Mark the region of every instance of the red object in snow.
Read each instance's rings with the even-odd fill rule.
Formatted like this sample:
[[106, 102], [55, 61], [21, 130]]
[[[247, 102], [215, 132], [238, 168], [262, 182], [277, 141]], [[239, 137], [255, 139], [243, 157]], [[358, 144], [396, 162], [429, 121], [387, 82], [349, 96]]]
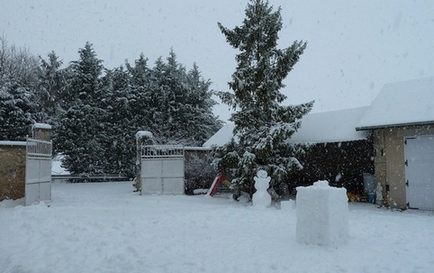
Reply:
[[226, 180], [226, 175], [219, 173], [215, 178], [209, 190], [207, 195], [212, 196], [214, 195], [220, 183]]

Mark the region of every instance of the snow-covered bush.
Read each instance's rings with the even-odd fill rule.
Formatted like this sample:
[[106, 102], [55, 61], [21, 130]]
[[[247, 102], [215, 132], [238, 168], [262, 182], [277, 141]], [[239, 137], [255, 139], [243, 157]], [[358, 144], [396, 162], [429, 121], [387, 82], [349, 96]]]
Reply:
[[215, 169], [212, 167], [211, 163], [213, 159], [212, 155], [209, 153], [202, 153], [186, 152], [185, 169], [185, 194], [193, 194], [194, 189], [209, 189], [217, 173]]

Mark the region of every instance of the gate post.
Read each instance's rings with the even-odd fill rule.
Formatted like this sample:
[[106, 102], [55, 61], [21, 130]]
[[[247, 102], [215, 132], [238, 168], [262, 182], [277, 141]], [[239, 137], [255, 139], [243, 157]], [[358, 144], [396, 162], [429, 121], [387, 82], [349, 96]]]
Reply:
[[147, 131], [138, 131], [135, 136], [136, 140], [136, 158], [135, 173], [136, 177], [135, 178], [135, 183], [132, 185], [136, 188], [135, 192], [140, 192], [140, 195], [142, 192], [141, 173], [141, 159], [143, 155], [143, 146], [146, 145], [150, 145], [154, 144], [154, 140], [153, 135], [151, 132]]
[[51, 141], [51, 127], [49, 124], [41, 123], [35, 123], [32, 127], [32, 138], [35, 139], [49, 141]]

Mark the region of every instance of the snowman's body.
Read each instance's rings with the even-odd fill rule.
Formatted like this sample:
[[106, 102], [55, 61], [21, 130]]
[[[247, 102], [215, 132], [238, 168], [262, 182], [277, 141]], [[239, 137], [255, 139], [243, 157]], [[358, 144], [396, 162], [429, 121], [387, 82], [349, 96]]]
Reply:
[[267, 172], [263, 170], [259, 170], [257, 173], [257, 176], [254, 177], [255, 183], [254, 185], [256, 189], [256, 191], [253, 195], [252, 200], [253, 205], [259, 207], [268, 207], [271, 203], [271, 197], [267, 190], [268, 189], [271, 178], [267, 176]]

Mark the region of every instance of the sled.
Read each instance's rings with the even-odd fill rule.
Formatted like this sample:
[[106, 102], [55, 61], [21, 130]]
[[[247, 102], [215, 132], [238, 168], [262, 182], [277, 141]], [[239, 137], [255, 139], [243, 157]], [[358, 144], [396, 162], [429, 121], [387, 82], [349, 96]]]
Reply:
[[229, 188], [231, 187], [231, 183], [226, 179], [226, 175], [219, 173], [215, 178], [207, 194], [208, 196], [212, 196], [216, 193], [217, 189], [221, 182], [222, 183], [227, 187]]

